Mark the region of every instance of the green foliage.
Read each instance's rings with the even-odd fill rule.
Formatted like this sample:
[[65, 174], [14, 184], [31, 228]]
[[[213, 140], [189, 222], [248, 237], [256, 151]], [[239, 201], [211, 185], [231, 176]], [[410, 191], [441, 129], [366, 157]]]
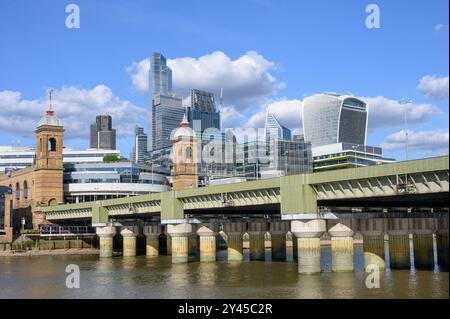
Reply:
[[38, 231], [31, 229], [21, 229], [20, 232], [21, 235], [32, 234], [39, 234], [39, 231]]
[[103, 158], [103, 162], [106, 163], [118, 162], [120, 161], [120, 157], [116, 155], [111, 154], [109, 155], [105, 155]]

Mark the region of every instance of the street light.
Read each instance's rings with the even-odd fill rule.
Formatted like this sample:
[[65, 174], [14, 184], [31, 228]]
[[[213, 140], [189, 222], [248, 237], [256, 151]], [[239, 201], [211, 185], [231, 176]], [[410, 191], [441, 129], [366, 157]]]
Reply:
[[[405, 159], [407, 162], [408, 158], [408, 135], [407, 116], [407, 110], [405, 106], [404, 116], [405, 132]], [[403, 105], [407, 105], [412, 103], [412, 101], [408, 99], [404, 100], [400, 100], [399, 103], [399, 104]]]

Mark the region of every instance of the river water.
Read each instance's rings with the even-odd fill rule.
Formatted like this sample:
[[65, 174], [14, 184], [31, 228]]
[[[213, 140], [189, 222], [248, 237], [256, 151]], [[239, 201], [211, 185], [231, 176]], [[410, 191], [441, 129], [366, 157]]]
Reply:
[[[187, 264], [172, 264], [170, 256], [161, 256], [156, 259], [149, 259], [144, 256], [107, 258], [101, 259], [97, 256], [44, 256], [22, 257], [0, 257], [0, 298], [184, 298], [311, 298], [315, 299], [326, 298], [449, 298], [449, 272], [441, 272], [437, 266], [432, 270], [427, 271], [409, 270], [385, 270], [380, 274], [380, 288], [367, 288], [365, 283], [367, 275], [363, 268], [362, 245], [355, 245], [355, 271], [351, 273], [331, 273], [331, 251], [329, 246], [322, 247], [322, 273], [315, 275], [298, 275], [297, 264], [293, 262], [273, 262], [255, 261], [239, 263], [230, 263], [223, 261], [212, 263], [191, 262]], [[80, 270], [80, 288], [66, 288], [66, 277], [70, 274], [65, 272], [67, 264], [77, 264]]]

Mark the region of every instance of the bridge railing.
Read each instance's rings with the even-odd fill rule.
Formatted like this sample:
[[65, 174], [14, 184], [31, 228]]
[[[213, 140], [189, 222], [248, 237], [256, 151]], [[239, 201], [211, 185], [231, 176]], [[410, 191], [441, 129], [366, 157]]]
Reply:
[[40, 229], [40, 234], [43, 235], [63, 235], [68, 234], [66, 235], [75, 234], [95, 234], [95, 228], [94, 228], [90, 226], [41, 226]]

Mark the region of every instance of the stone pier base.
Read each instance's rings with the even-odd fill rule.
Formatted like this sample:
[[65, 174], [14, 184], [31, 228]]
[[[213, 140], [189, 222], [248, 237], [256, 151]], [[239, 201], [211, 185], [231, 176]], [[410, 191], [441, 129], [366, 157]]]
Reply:
[[317, 273], [321, 271], [321, 267], [320, 263], [321, 255], [320, 238], [297, 238], [298, 256], [298, 269], [299, 273], [306, 274], [310, 274]]
[[188, 261], [189, 253], [188, 248], [189, 236], [175, 235], [173, 236], [172, 237], [172, 263], [187, 263]]
[[192, 232], [192, 224], [182, 223], [184, 224], [170, 225], [167, 226], [167, 231], [171, 238], [171, 245], [172, 263], [187, 263], [189, 259], [189, 237]]
[[113, 238], [116, 233], [116, 231], [115, 227], [107, 226], [105, 227], [98, 227], [96, 228], [96, 232], [99, 237], [99, 244], [100, 252], [99, 256], [103, 258], [106, 257], [112, 257], [113, 253]]
[[343, 224], [339, 223], [329, 229], [328, 233], [330, 234], [331, 238], [332, 262], [332, 271], [337, 272], [350, 272], [354, 270], [353, 255], [354, 255], [353, 242], [353, 237], [354, 233], [352, 229]]
[[136, 256], [136, 234], [132, 231], [126, 228], [121, 231], [121, 234], [123, 238], [123, 257], [131, 257]]
[[326, 221], [317, 219], [306, 222], [298, 221], [291, 221], [291, 232], [297, 238], [295, 239], [298, 259], [298, 272], [302, 274], [311, 274], [321, 272], [320, 257], [321, 252], [320, 245], [320, 237], [326, 230]]
[[216, 261], [216, 234], [212, 228], [213, 227], [201, 226], [197, 231], [197, 233], [200, 238], [200, 262], [212, 262]]

